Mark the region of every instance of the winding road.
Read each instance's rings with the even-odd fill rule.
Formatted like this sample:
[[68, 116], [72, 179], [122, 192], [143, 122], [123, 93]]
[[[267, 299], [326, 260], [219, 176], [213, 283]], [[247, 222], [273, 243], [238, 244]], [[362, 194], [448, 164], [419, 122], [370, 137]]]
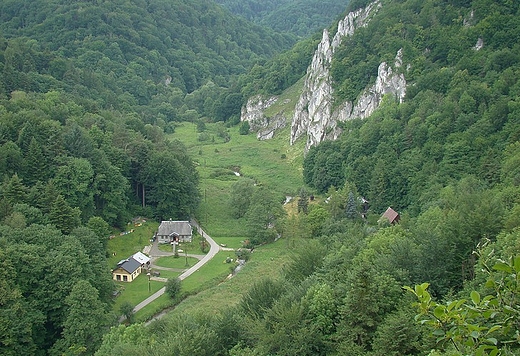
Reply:
[[[198, 230], [196, 231], [209, 242], [210, 248], [209, 252], [192, 267], [183, 272], [178, 278], [182, 280], [188, 277], [195, 272], [202, 266], [214, 257], [220, 250], [220, 246], [208, 235], [206, 233], [194, 219], [189, 223]], [[165, 286], [138, 304], [134, 307], [133, 312], [135, 313], [154, 301], [158, 298], [165, 293]]]

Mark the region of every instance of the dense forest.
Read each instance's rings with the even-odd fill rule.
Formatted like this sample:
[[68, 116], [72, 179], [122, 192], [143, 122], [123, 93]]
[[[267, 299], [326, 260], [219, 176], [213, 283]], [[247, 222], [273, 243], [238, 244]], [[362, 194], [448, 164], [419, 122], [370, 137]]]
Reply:
[[294, 36], [279, 34], [235, 17], [215, 4], [202, 1], [120, 1], [116, 2], [2, 1], [0, 7], [0, 250], [2, 268], [0, 307], [0, 355], [92, 354], [100, 344], [102, 335], [118, 320], [111, 307], [114, 287], [106, 260], [107, 239], [114, 229], [124, 229], [133, 216], [145, 216], [157, 219], [186, 219], [193, 215], [200, 199], [199, 180], [194, 163], [181, 143], [165, 139], [165, 134], [175, 131], [175, 123], [184, 120], [225, 120], [240, 111], [242, 99], [239, 93], [229, 95], [239, 76], [256, 63], [260, 63], [294, 44]]
[[216, 2], [221, 4], [234, 13], [242, 16], [249, 20], [281, 32], [290, 33], [303, 37], [309, 36], [327, 27], [344, 12], [349, 0], [267, 0], [263, 1], [257, 0], [216, 0]]
[[[258, 93], [278, 94], [304, 76], [318, 38], [311, 37], [293, 46], [296, 36], [276, 33], [238, 18], [212, 2], [171, 0], [143, 1], [9, 1], [0, 2], [0, 354], [9, 355], [229, 355], [233, 356], [258, 355], [513, 355], [519, 353], [520, 191], [520, 3], [507, 0], [384, 0], [370, 24], [342, 43], [332, 63], [335, 101], [352, 100], [374, 79], [380, 62], [393, 59], [401, 47], [408, 90], [403, 104], [388, 96], [371, 118], [343, 123], [344, 135], [337, 141], [323, 143], [307, 152], [303, 165], [304, 187], [299, 190], [297, 214], [286, 216], [278, 201], [251, 181], [238, 183], [230, 194], [229, 215], [257, 217], [252, 243], [265, 243], [278, 237], [296, 242], [281, 276], [262, 279], [243, 295], [241, 302], [218, 313], [163, 318], [151, 324], [117, 325], [117, 316], [110, 311], [113, 284], [106, 260], [106, 238], [113, 227], [122, 228], [133, 215], [181, 219], [192, 216], [200, 199], [196, 166], [181, 143], [165, 139], [179, 121], [223, 121], [232, 126], [246, 97]], [[400, 224], [392, 225], [378, 218], [389, 205], [401, 214]], [[350, 11], [367, 5], [367, 0], [350, 1]], [[360, 197], [369, 200], [365, 214]], [[263, 203], [250, 209], [250, 199]]]
[[3, 35], [2, 48], [5, 52], [2, 58], [2, 79], [0, 83], [0, 94], [5, 95], [15, 90], [46, 92], [53, 89], [65, 91], [96, 107], [138, 112], [145, 123], [158, 124], [164, 128], [171, 121], [193, 120], [204, 117], [224, 121], [239, 110], [243, 99], [236, 93], [231, 91], [236, 78], [256, 63], [261, 63], [274, 54], [289, 48], [295, 41], [295, 36], [280, 34], [233, 16], [217, 4], [205, 1], [168, 0], [151, 2], [139, 1], [100, 2], [80, 1], [65, 4], [59, 1], [3, 1], [0, 5], [0, 30]]

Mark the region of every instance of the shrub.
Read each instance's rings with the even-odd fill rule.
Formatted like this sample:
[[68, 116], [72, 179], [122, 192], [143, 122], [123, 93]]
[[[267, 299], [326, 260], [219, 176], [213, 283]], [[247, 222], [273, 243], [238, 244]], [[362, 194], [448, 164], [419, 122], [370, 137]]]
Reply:
[[175, 299], [178, 295], [180, 291], [181, 287], [181, 280], [178, 278], [169, 278], [167, 282], [166, 281], [165, 290], [166, 294], [172, 299]]

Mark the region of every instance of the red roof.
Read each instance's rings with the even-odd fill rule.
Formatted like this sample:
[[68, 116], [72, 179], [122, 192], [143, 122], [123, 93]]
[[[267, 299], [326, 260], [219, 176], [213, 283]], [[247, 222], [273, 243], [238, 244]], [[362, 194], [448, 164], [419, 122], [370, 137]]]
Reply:
[[388, 207], [388, 208], [382, 216], [382, 218], [387, 218], [391, 224], [392, 224], [399, 221], [400, 217], [398, 213], [390, 207]]

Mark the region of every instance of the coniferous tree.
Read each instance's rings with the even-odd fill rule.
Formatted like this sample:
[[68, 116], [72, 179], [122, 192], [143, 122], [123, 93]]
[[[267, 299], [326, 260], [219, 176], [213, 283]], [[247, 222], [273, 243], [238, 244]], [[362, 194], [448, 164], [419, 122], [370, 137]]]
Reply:
[[302, 212], [305, 214], [309, 213], [308, 212], [309, 196], [307, 192], [303, 187], [300, 191], [298, 201], [298, 213]]
[[347, 199], [346, 208], [345, 210], [347, 219], [355, 220], [358, 214], [357, 209], [356, 199], [353, 192], [349, 191]]
[[80, 217], [80, 210], [77, 208], [71, 208], [65, 200], [62, 195], [58, 195], [52, 205], [49, 214], [49, 218], [50, 222], [56, 226], [60, 231], [65, 234], [69, 234], [75, 227], [79, 226], [81, 222]]
[[28, 184], [32, 185], [39, 181], [45, 182], [48, 178], [47, 169], [47, 161], [44, 155], [41, 147], [34, 137], [30, 141], [25, 159], [25, 178]]

